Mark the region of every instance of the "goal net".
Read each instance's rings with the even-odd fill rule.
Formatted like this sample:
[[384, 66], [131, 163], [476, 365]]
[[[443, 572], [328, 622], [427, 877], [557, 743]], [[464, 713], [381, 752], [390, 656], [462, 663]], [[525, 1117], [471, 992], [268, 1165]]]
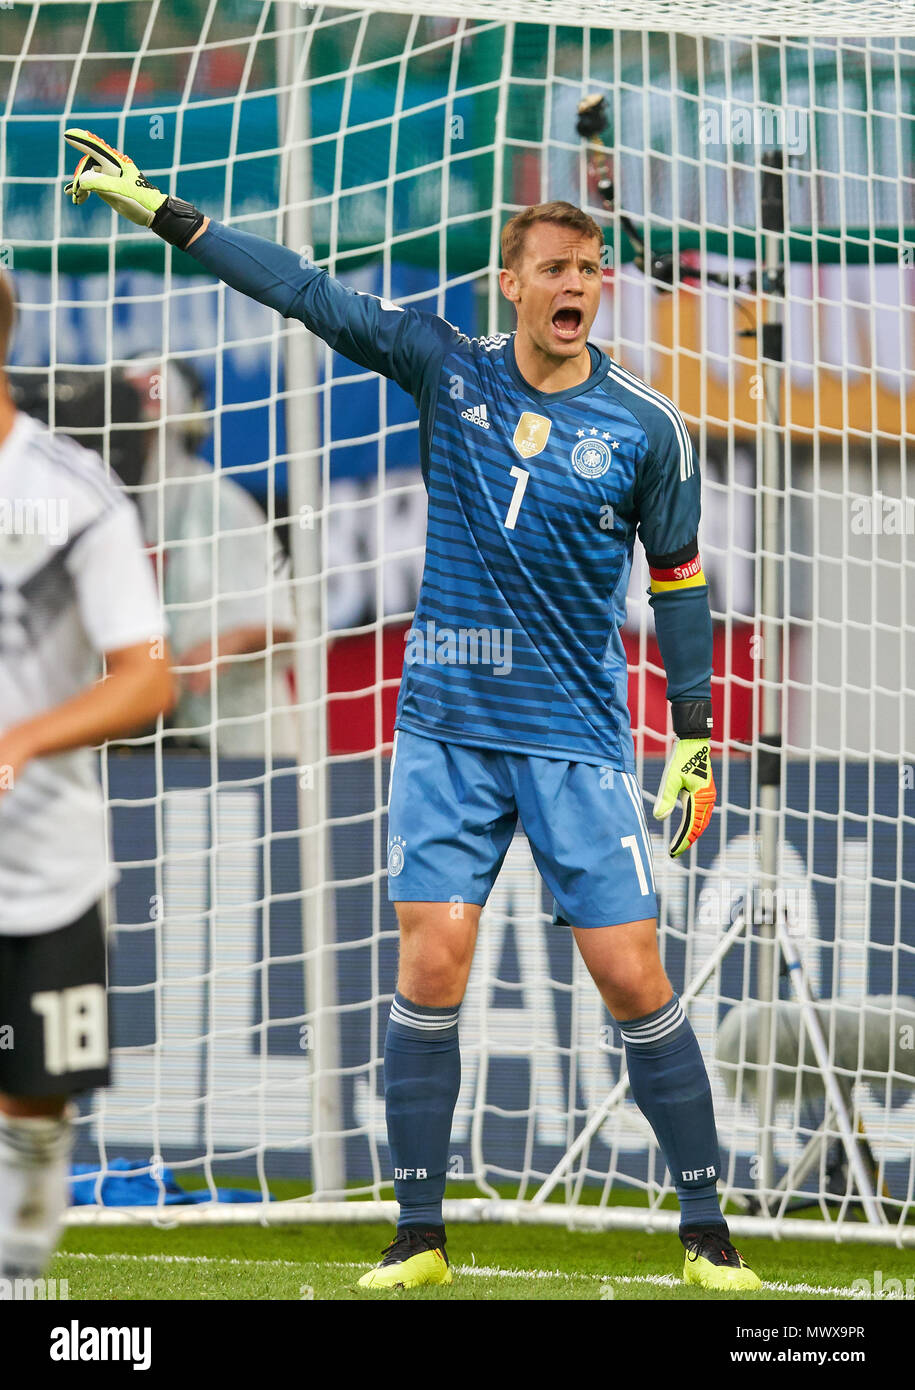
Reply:
[[[689, 858], [673, 864], [650, 814], [663, 957], [711, 1070], [732, 1228], [908, 1241], [915, 1198], [915, 633], [915, 516], [906, 457], [915, 418], [915, 16], [906, 4], [803, 0], [768, 5], [772, 34], [758, 37], [757, 7], [700, 0], [348, 4], [41, 2], [0, 8], [0, 257], [20, 300], [12, 379], [23, 403], [95, 446], [131, 487], [158, 577], [183, 693], [169, 725], [107, 747], [100, 762], [120, 880], [109, 901], [113, 1086], [80, 1102], [76, 1158], [85, 1173], [72, 1220], [122, 1219], [114, 1199], [167, 1219], [364, 1219], [393, 1211], [380, 1062], [396, 967], [396, 922], [386, 894], [386, 799], [395, 700], [422, 564], [425, 517], [414, 408], [404, 394], [210, 277], [94, 200], [75, 210], [61, 192], [75, 159], [61, 132], [83, 125], [128, 151], [152, 181], [233, 225], [285, 242], [359, 290], [436, 311], [472, 335], [512, 328], [497, 282], [499, 229], [516, 209], [552, 198], [581, 203], [606, 226], [604, 290], [593, 338], [679, 405], [703, 469], [702, 552], [714, 612], [717, 814]], [[446, 1215], [674, 1227], [677, 1210], [662, 1158], [627, 1089], [622, 1041], [552, 911], [520, 831], [486, 909], [461, 1023], [463, 1078], [450, 1151]], [[640, 781], [651, 804], [669, 731], [664, 683], [638, 550], [625, 631]], [[602, 145], [577, 133], [578, 104], [604, 97]], [[254, 1202], [216, 1201], [223, 1188], [244, 1189]]]

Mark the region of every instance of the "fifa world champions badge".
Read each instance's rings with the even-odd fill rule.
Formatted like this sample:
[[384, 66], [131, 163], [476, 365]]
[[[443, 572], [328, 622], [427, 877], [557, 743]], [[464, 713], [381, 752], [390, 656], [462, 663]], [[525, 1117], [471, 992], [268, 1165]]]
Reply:
[[551, 429], [551, 420], [532, 412], [525, 411], [521, 416], [515, 429], [513, 437], [513, 444], [523, 458], [530, 458], [542, 452], [546, 445]]

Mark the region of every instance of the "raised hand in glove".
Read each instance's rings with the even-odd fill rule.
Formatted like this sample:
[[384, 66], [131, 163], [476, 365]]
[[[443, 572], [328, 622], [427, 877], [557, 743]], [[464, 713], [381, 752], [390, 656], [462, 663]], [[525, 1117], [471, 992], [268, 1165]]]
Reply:
[[172, 244], [184, 248], [204, 221], [204, 215], [190, 204], [164, 193], [149, 182], [131, 159], [91, 132], [80, 128], [70, 128], [65, 133], [66, 140], [82, 155], [72, 179], [64, 189], [74, 203], [80, 206], [93, 191], [118, 213], [137, 225], [148, 227]]

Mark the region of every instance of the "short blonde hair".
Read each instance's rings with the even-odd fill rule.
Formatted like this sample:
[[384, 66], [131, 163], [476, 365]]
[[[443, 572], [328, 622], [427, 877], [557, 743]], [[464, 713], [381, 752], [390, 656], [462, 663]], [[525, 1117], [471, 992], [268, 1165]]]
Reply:
[[502, 228], [501, 239], [502, 265], [507, 269], [514, 269], [522, 258], [527, 233], [530, 227], [539, 223], [549, 223], [565, 227], [582, 235], [596, 239], [599, 245], [603, 246], [603, 232], [595, 220], [581, 209], [566, 201], [552, 201], [528, 207], [513, 217]]

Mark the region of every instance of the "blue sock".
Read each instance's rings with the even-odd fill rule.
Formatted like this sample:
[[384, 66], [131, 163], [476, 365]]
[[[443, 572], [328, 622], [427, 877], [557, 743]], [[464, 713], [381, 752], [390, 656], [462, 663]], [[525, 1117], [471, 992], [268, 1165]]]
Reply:
[[681, 1210], [680, 1232], [714, 1224], [726, 1227], [717, 1196], [716, 1183], [720, 1168], [720, 1156], [710, 1086], [700, 1048], [676, 993], [668, 1004], [644, 1017], [619, 1023], [626, 1053], [632, 1096], [654, 1131], [674, 1183]]
[[460, 1006], [438, 1007], [416, 1005], [398, 993], [394, 996], [385, 1039], [384, 1072], [388, 1140], [394, 1171], [395, 1195], [401, 1207], [397, 1226], [443, 1226], [442, 1206], [453, 1115], [459, 1091], [461, 1075], [457, 1020]]

